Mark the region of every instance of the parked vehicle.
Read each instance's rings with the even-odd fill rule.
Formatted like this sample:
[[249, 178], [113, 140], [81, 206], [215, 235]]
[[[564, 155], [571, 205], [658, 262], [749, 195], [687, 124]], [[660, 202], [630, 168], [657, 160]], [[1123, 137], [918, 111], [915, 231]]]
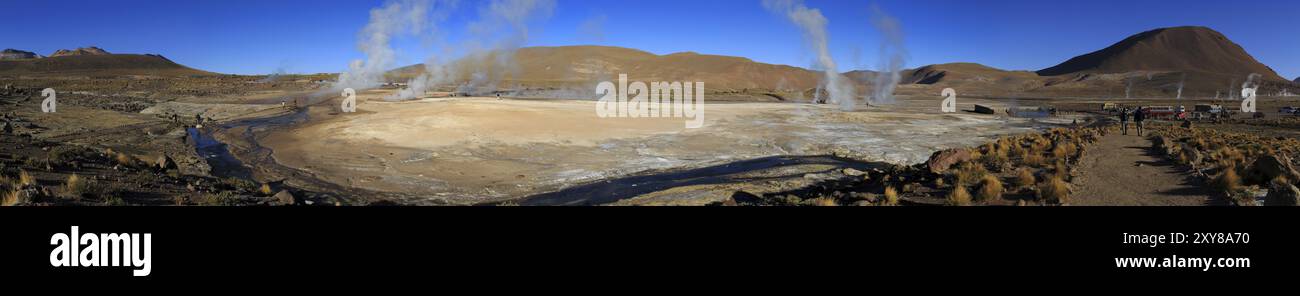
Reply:
[[1146, 116], [1146, 118], [1153, 119], [1172, 120], [1178, 118], [1179, 112], [1172, 106], [1150, 106], [1146, 107], [1143, 107], [1142, 110]]
[[1196, 104], [1193, 108], [1188, 117], [1195, 119], [1210, 119], [1228, 117], [1228, 112], [1223, 107], [1222, 105], [1214, 104]]

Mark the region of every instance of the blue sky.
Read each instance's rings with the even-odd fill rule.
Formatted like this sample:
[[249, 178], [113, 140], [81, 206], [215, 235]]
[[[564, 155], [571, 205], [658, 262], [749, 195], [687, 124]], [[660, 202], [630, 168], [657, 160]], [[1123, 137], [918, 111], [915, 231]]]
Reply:
[[[1300, 77], [1300, 0], [1269, 0], [1236, 2], [1203, 0], [1164, 1], [1144, 0], [1041, 1], [1001, 0], [851, 0], [829, 1], [807, 0], [807, 6], [820, 9], [829, 21], [830, 45], [841, 70], [876, 68], [881, 35], [870, 25], [872, 4], [901, 21], [909, 54], [908, 67], [946, 62], [975, 62], [1006, 69], [1035, 70], [1052, 66], [1073, 56], [1100, 49], [1133, 34], [1158, 27], [1200, 25], [1219, 30], [1287, 78]], [[118, 53], [158, 53], [192, 67], [224, 73], [265, 74], [281, 69], [296, 73], [337, 72], [344, 70], [350, 60], [362, 58], [356, 44], [358, 32], [368, 21], [370, 9], [383, 5], [381, 0], [364, 1], [280, 0], [271, 1], [225, 0], [150, 1], [146, 0], [85, 1], [81, 0], [46, 1], [0, 0], [0, 48], [16, 48], [47, 54], [57, 49], [94, 45]], [[533, 23], [527, 46], [547, 46], [593, 44], [630, 47], [660, 54], [686, 51], [747, 57], [762, 62], [808, 67], [814, 58], [795, 27], [783, 17], [764, 10], [759, 0], [621, 0], [615, 1], [560, 0], [550, 18]], [[466, 23], [473, 21], [486, 0], [462, 0], [456, 12], [441, 24], [436, 40], [455, 45], [466, 38]], [[430, 36], [397, 39], [398, 65], [418, 63], [435, 50], [429, 44]]]

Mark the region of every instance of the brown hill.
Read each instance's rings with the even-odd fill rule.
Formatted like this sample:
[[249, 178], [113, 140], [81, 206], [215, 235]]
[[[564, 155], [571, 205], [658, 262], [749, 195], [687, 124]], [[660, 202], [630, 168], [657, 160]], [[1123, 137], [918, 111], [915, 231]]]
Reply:
[[[907, 85], [912, 84], [954, 87], [973, 85], [987, 86], [996, 85], [1020, 85], [1040, 78], [1037, 74], [1027, 71], [1011, 71], [998, 69], [975, 63], [950, 63], [923, 66], [919, 68], [904, 70], [901, 74], [900, 84]], [[871, 85], [878, 72], [860, 70], [843, 73], [860, 84]]]
[[[477, 74], [500, 78], [500, 84], [505, 87], [517, 85], [533, 86], [568, 85], [584, 85], [596, 82], [617, 79], [619, 74], [627, 74], [632, 81], [680, 81], [684, 82], [703, 81], [710, 91], [742, 91], [746, 89], [756, 89], [800, 91], [816, 87], [820, 77], [819, 73], [797, 67], [759, 63], [746, 58], [700, 54], [691, 52], [660, 55], [633, 49], [603, 46], [565, 46], [561, 47], [529, 47], [518, 50], [513, 57], [513, 65], [507, 67], [495, 65], [499, 59], [492, 55], [464, 58], [452, 63], [452, 74], [460, 81], [469, 81]], [[390, 74], [390, 80], [403, 81], [424, 71], [422, 64], [397, 69]]]
[[86, 55], [75, 54], [62, 56], [23, 60], [6, 60], [0, 61], [0, 75], [20, 75], [43, 76], [75, 75], [98, 76], [125, 76], [129, 75], [174, 76], [213, 75], [214, 73], [193, 69], [176, 63], [160, 55], [112, 54], [90, 54]]
[[40, 58], [40, 56], [32, 52], [25, 51], [13, 49], [6, 49], [0, 52], [0, 60], [14, 60], [33, 59]]
[[98, 55], [110, 55], [110, 53], [102, 49], [95, 47], [87, 47], [83, 48], [80, 48], [73, 50], [60, 49], [50, 55], [50, 57], [75, 56]]
[[1262, 74], [1265, 80], [1286, 81], [1273, 70], [1259, 62], [1238, 45], [1219, 32], [1205, 27], [1176, 27], [1157, 29], [1137, 34], [1101, 50], [1073, 58], [1059, 65], [1036, 72], [1044, 76], [1053, 76], [1077, 74], [1104, 74], [1125, 73], [1139, 71], [1166, 71], [1187, 72], [1189, 76], [1214, 75], [1218, 81], [1238, 77], [1242, 79], [1252, 73]]

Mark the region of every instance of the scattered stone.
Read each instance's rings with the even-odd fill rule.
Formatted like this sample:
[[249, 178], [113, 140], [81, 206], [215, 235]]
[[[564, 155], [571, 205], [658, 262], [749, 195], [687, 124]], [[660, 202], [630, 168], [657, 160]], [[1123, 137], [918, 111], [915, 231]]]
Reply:
[[273, 196], [271, 205], [278, 206], [284, 206], [297, 204], [294, 196], [286, 190], [283, 190]]
[[160, 156], [155, 163], [156, 167], [161, 170], [165, 170], [178, 169], [176, 162], [168, 156], [164, 154], [164, 155]]
[[842, 173], [848, 176], [859, 177], [859, 176], [863, 176], [867, 174], [866, 172], [861, 171], [851, 168], [846, 168], [842, 170]]
[[1289, 184], [1274, 182], [1271, 186], [1268, 194], [1265, 198], [1264, 204], [1267, 206], [1295, 206], [1300, 205], [1300, 189], [1293, 185]]
[[1274, 155], [1266, 155], [1258, 158], [1248, 169], [1247, 176], [1249, 182], [1257, 184], [1266, 184], [1280, 176], [1284, 176], [1293, 180], [1300, 176], [1290, 164], [1290, 161]]
[[934, 153], [926, 163], [926, 167], [930, 170], [931, 173], [940, 174], [949, 170], [954, 165], [966, 161], [971, 160], [972, 156], [968, 150], [964, 149], [947, 149]]

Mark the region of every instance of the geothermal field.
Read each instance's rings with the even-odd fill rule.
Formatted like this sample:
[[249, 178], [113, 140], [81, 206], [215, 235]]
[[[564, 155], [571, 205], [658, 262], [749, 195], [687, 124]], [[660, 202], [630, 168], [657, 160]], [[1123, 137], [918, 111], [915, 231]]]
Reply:
[[[689, 51], [655, 53], [627, 47], [590, 45], [530, 46], [529, 27], [555, 13], [555, 1], [498, 0], [458, 16], [444, 1], [388, 1], [370, 11], [368, 23], [357, 34], [358, 59], [338, 62], [338, 73], [246, 75], [223, 74], [192, 68], [158, 54], [122, 54], [95, 47], [55, 51], [47, 56], [10, 48], [0, 55], [1, 192], [5, 205], [1225, 205], [1295, 204], [1300, 198], [1295, 160], [1300, 82], [1284, 78], [1226, 35], [1206, 26], [1151, 28], [1095, 45], [1096, 50], [1039, 70], [1005, 70], [970, 62], [908, 66], [904, 22], [873, 5], [864, 24], [873, 29], [878, 67], [835, 59], [825, 15], [799, 1], [757, 1], [764, 13], [802, 41], [766, 44], [775, 48], [802, 49], [811, 62], [808, 68], [759, 62], [747, 57]], [[642, 117], [602, 111], [629, 101], [648, 103], [664, 101], [664, 116]], [[425, 56], [407, 53], [393, 39], [425, 40], [450, 48]], [[672, 114], [672, 102], [701, 102], [695, 114]], [[468, 17], [465, 33], [448, 34], [438, 25]], [[1143, 134], [1125, 120], [1145, 118]]]
[[[864, 160], [903, 164], [923, 162], [936, 150], [975, 145], [1000, 135], [1022, 133], [1069, 123], [1070, 119], [1029, 120], [967, 114], [941, 114], [933, 106], [937, 100], [906, 100], [891, 106], [842, 113], [836, 106], [782, 103], [708, 103], [704, 128], [686, 129], [681, 118], [634, 119], [630, 118], [604, 119], [593, 116], [595, 101], [557, 99], [535, 100], [465, 97], [429, 99], [398, 102], [367, 101], [353, 114], [328, 114], [328, 110], [313, 112], [312, 121], [269, 133], [256, 139], [259, 145], [275, 151], [274, 161], [333, 183], [361, 189], [404, 195], [403, 202], [469, 204], [515, 200], [572, 186], [634, 175], [708, 167], [773, 156], [855, 155]], [[772, 167], [738, 165], [731, 174], [762, 172]], [[680, 202], [701, 204], [718, 201], [703, 197]], [[788, 172], [814, 173], [826, 168], [807, 168]], [[385, 92], [372, 92], [362, 96], [382, 97]]]

